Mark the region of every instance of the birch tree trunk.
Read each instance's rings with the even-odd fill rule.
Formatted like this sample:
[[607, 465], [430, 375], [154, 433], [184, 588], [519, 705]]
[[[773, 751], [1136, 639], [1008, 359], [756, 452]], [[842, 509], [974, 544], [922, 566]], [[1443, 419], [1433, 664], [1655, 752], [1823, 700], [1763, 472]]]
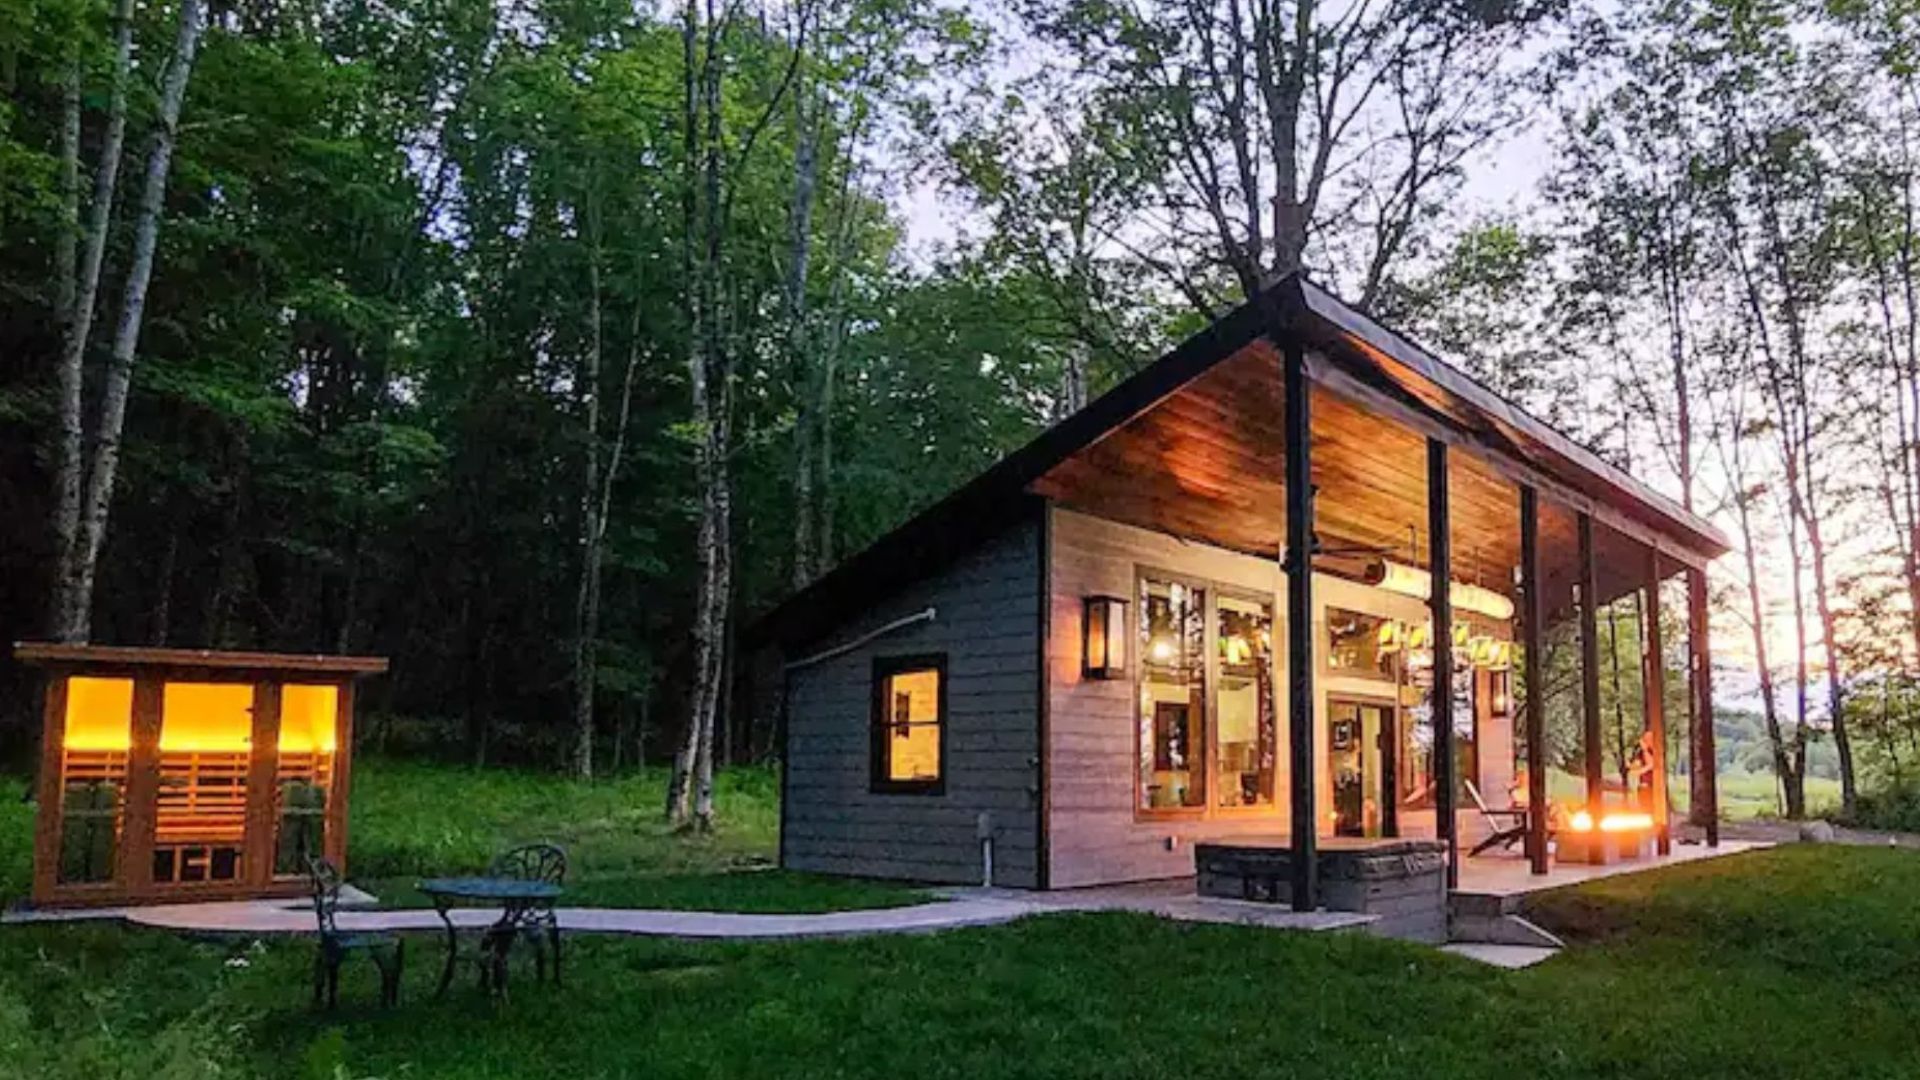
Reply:
[[66, 640], [85, 640], [89, 633], [92, 590], [99, 551], [105, 536], [116, 477], [121, 435], [149, 282], [154, 263], [168, 177], [183, 103], [203, 28], [203, 0], [181, 0], [175, 49], [165, 71], [155, 132], [146, 163], [145, 186], [134, 228], [133, 247], [105, 383], [83, 507], [78, 551], [74, 560]]
[[596, 205], [588, 209], [589, 227], [592, 233], [588, 255], [589, 297], [589, 342], [578, 379], [586, 431], [582, 458], [581, 521], [581, 569], [576, 600], [573, 659], [575, 736], [571, 766], [576, 779], [591, 780], [593, 773], [595, 686], [596, 675], [595, 648], [598, 621], [601, 525], [598, 510], [600, 498], [599, 457], [599, 384], [603, 342], [599, 215]]
[[[693, 416], [701, 436], [696, 448], [696, 481], [701, 493], [696, 555], [700, 569], [693, 631], [695, 682], [690, 716], [668, 793], [671, 822], [707, 830], [712, 822], [712, 754], [714, 725], [720, 702], [720, 679], [730, 584], [730, 500], [728, 464], [730, 388], [724, 353], [718, 285], [723, 241], [721, 224], [723, 149], [721, 142], [719, 28], [710, 6], [703, 21], [696, 0], [688, 0], [683, 10], [683, 144], [687, 157], [683, 210], [687, 225], [683, 262], [690, 332], [689, 371]], [[705, 56], [697, 45], [705, 22]]]
[[[84, 370], [122, 157], [133, 44], [133, 0], [119, 0], [115, 10], [115, 54], [106, 125], [96, 169], [83, 239], [68, 235], [56, 257], [63, 342], [56, 373], [59, 431], [56, 453], [54, 522], [55, 576], [48, 617], [50, 637], [71, 643], [87, 639], [91, 600], [91, 566], [83, 570], [82, 496], [87, 472], [83, 410]], [[74, 227], [78, 226], [81, 105], [81, 68], [77, 58], [70, 67], [63, 93], [62, 172], [69, 185], [68, 205]]]
[[815, 196], [820, 113], [824, 113], [824, 101], [815, 104], [811, 116], [807, 107], [809, 95], [804, 89], [795, 93], [793, 115], [796, 131], [793, 188], [789, 211], [789, 256], [784, 285], [787, 321], [786, 333], [788, 358], [798, 399], [794, 430], [794, 515], [791, 584], [795, 591], [809, 583], [815, 572], [816, 508], [814, 451], [818, 404], [814, 389], [814, 359], [808, 354], [811, 343], [807, 294], [811, 257], [812, 218]]

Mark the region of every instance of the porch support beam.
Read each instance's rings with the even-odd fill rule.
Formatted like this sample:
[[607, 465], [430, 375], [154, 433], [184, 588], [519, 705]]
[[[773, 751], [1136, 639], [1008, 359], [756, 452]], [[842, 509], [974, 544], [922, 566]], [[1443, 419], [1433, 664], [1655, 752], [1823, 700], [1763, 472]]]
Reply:
[[1317, 824], [1313, 732], [1315, 709], [1313, 605], [1311, 587], [1312, 572], [1313, 508], [1310, 449], [1310, 388], [1304, 351], [1296, 341], [1284, 344], [1285, 525], [1288, 629], [1287, 660], [1289, 749], [1291, 902], [1295, 911], [1313, 911], [1317, 905]]
[[1547, 817], [1545, 810], [1548, 805], [1544, 721], [1544, 680], [1541, 666], [1545, 653], [1543, 641], [1545, 610], [1538, 542], [1538, 494], [1532, 486], [1522, 486], [1519, 490], [1524, 670], [1528, 824], [1527, 847], [1532, 875], [1548, 874]]
[[1656, 822], [1659, 855], [1667, 855], [1672, 851], [1667, 773], [1667, 749], [1664, 704], [1664, 666], [1660, 603], [1661, 559], [1658, 550], [1650, 548], [1647, 554], [1645, 593], [1646, 622], [1643, 654], [1644, 676], [1644, 702], [1646, 729], [1653, 737], [1652, 770], [1652, 812]]
[[1433, 676], [1431, 711], [1433, 725], [1435, 809], [1437, 834], [1447, 848], [1447, 888], [1457, 888], [1459, 877], [1459, 849], [1456, 824], [1453, 737], [1453, 681], [1451, 608], [1450, 525], [1448, 446], [1444, 441], [1428, 438], [1428, 510], [1430, 579], [1434, 584], [1429, 597], [1432, 626]]
[[1712, 683], [1707, 584], [1704, 571], [1690, 568], [1687, 573], [1689, 608], [1689, 685], [1692, 708], [1691, 751], [1691, 821], [1705, 830], [1708, 847], [1717, 847], [1719, 839], [1719, 809], [1717, 795], [1717, 767], [1713, 716]]
[[1598, 642], [1598, 614], [1596, 600], [1593, 521], [1590, 515], [1581, 512], [1577, 517], [1580, 630], [1581, 643], [1580, 660], [1582, 691], [1582, 737], [1587, 810], [1597, 819], [1601, 815], [1605, 801], [1605, 776], [1600, 694], [1600, 668]]

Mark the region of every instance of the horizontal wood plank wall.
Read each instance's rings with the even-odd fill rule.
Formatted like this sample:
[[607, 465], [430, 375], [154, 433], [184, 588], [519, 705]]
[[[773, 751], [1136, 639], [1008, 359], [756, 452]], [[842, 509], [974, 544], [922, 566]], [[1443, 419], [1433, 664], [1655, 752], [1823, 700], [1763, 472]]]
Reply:
[[[1057, 507], [1052, 511], [1050, 683], [1048, 769], [1050, 796], [1048, 831], [1051, 885], [1065, 887], [1192, 875], [1191, 843], [1207, 839], [1250, 835], [1284, 837], [1288, 831], [1285, 656], [1275, 649], [1279, 799], [1271, 812], [1224, 811], [1207, 820], [1136, 819], [1134, 811], [1134, 679], [1083, 680], [1080, 629], [1084, 596], [1105, 594], [1129, 597], [1128, 619], [1139, 618], [1134, 576], [1140, 567], [1185, 574], [1272, 599], [1275, 642], [1285, 639], [1284, 579], [1275, 560], [1265, 560]], [[1324, 731], [1327, 695], [1391, 696], [1392, 683], [1326, 674], [1325, 608], [1336, 607], [1418, 623], [1426, 618], [1425, 603], [1320, 573], [1315, 579], [1318, 730]], [[1483, 726], [1480, 755], [1490, 800], [1501, 806], [1511, 775], [1511, 721]], [[1316, 739], [1316, 806], [1333, 805], [1324, 738]], [[1433, 836], [1434, 824], [1431, 810], [1400, 813], [1403, 836]], [[1463, 841], [1485, 834], [1477, 813], [1459, 816]], [[1138, 664], [1138, 644], [1130, 641], [1129, 663]]]
[[[993, 815], [995, 884], [1014, 887], [1037, 887], [1038, 732], [1040, 528], [1034, 521], [1015, 526], [934, 575], [868, 607], [862, 616], [793, 655], [829, 648], [932, 605], [938, 617], [883, 636], [851, 652], [791, 673], [788, 706], [788, 763], [784, 866], [797, 870], [954, 883], [979, 883], [982, 853], [975, 829], [979, 812]], [[945, 653], [948, 679], [945, 781], [943, 794], [876, 794], [869, 791], [872, 670], [875, 658]]]

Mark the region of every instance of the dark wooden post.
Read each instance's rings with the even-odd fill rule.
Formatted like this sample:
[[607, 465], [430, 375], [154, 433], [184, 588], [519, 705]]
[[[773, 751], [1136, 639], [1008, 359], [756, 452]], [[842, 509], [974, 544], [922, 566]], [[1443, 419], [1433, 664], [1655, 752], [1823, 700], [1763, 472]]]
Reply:
[[160, 675], [144, 672], [134, 677], [131, 726], [125, 799], [123, 804], [120, 854], [125, 870], [120, 876], [121, 887], [136, 898], [152, 894], [154, 884], [153, 863], [160, 772], [159, 745], [163, 727], [164, 681]]
[[1528, 846], [1531, 872], [1536, 875], [1548, 874], [1547, 823], [1547, 788], [1544, 711], [1544, 682], [1541, 663], [1545, 655], [1543, 640], [1545, 608], [1541, 585], [1538, 543], [1538, 496], [1531, 486], [1520, 487], [1520, 521], [1524, 671], [1526, 703], [1525, 728], [1527, 742]]
[[1693, 822], [1705, 828], [1707, 844], [1716, 848], [1719, 841], [1716, 749], [1713, 723], [1712, 678], [1708, 631], [1709, 618], [1706, 575], [1703, 569], [1689, 568], [1688, 574], [1689, 618], [1689, 674], [1693, 716], [1691, 739], [1695, 802], [1691, 809]]
[[1428, 439], [1428, 513], [1431, 587], [1429, 601], [1433, 630], [1433, 682], [1431, 710], [1434, 733], [1434, 774], [1436, 829], [1447, 850], [1447, 882], [1449, 889], [1457, 888], [1459, 855], [1455, 811], [1455, 786], [1453, 744], [1453, 686], [1451, 603], [1449, 479], [1447, 447], [1442, 441]]
[[1667, 855], [1672, 849], [1667, 786], [1666, 733], [1664, 706], [1664, 666], [1660, 614], [1660, 558], [1658, 550], [1649, 548], [1647, 557], [1646, 604], [1643, 698], [1646, 728], [1653, 736], [1653, 814], [1656, 823], [1659, 855]]
[[1295, 911], [1312, 911], [1317, 905], [1317, 827], [1313, 733], [1315, 710], [1313, 605], [1311, 592], [1313, 515], [1310, 448], [1310, 391], [1303, 349], [1295, 342], [1284, 346], [1284, 411], [1288, 648], [1291, 869], [1292, 906]]
[[1583, 745], [1587, 808], [1597, 821], [1603, 811], [1605, 800], [1605, 782], [1601, 723], [1600, 676], [1598, 645], [1598, 599], [1594, 561], [1593, 523], [1589, 514], [1581, 513], [1577, 516], [1581, 634], [1581, 667], [1583, 710]]
[[[63, 774], [66, 704], [69, 688], [70, 672], [57, 667], [48, 672], [43, 713], [40, 769], [37, 780], [37, 807], [35, 853], [33, 872], [33, 898], [42, 904], [50, 901], [57, 886], [64, 811], [64, 779]], [[124, 841], [114, 851], [116, 883], [122, 882], [125, 871]]]
[[276, 860], [278, 797], [278, 741], [281, 728], [281, 683], [269, 680], [254, 685], [241, 866], [242, 879], [249, 888], [260, 889], [272, 884]]

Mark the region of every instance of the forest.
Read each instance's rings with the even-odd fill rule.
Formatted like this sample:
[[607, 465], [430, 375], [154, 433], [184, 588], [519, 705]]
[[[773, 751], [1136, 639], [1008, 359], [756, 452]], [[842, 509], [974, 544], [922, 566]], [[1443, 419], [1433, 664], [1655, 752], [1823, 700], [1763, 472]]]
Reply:
[[[394, 673], [371, 687], [364, 738], [382, 751], [600, 775], [674, 758], [673, 815], [710, 818], [713, 765], [772, 756], [772, 720], [748, 706], [739, 634], [751, 618], [1280, 275], [1302, 270], [1723, 527], [1738, 546], [1711, 577], [1727, 762], [1774, 774], [1781, 812], [1920, 817], [1920, 11], [1896, 0], [1133, 0], [250, 0], [0, 0], [0, 637], [390, 655]], [[0, 754], [23, 761], [37, 732], [30, 679], [0, 670]], [[1809, 766], [1840, 781], [1838, 806], [1808, 806]], [[1639, 629], [1609, 620], [1609, 647], [1637, 657]]]

